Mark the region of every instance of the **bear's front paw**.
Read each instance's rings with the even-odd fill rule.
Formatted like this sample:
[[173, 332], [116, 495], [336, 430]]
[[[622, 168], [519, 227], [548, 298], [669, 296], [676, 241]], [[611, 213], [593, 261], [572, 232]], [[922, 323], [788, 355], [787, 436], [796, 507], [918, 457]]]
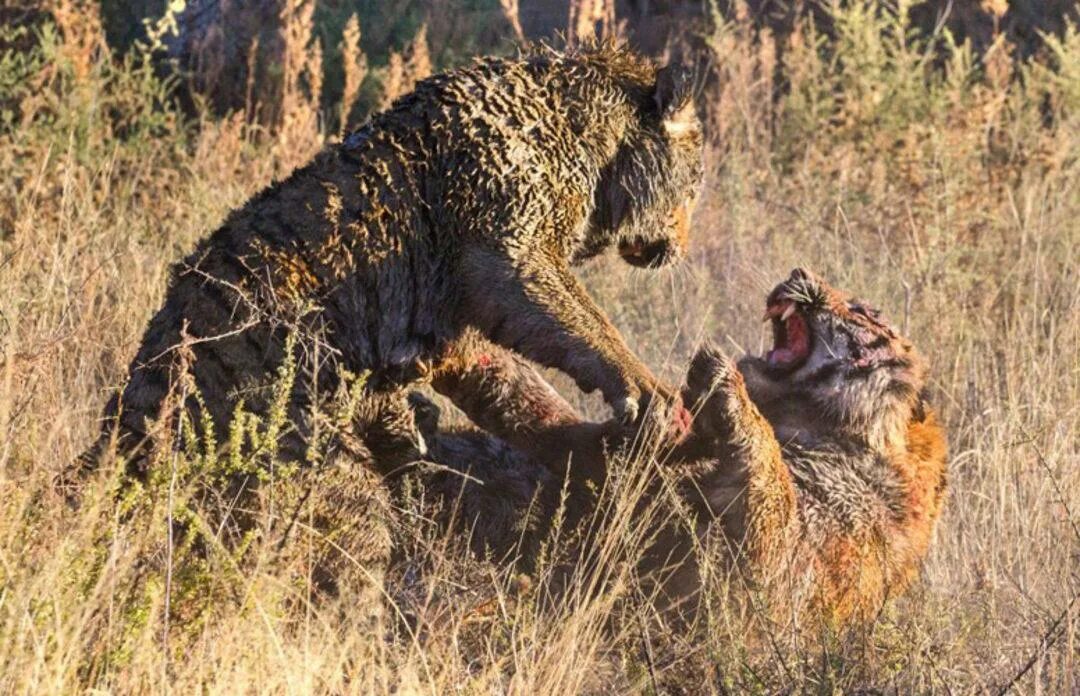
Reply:
[[636, 397], [626, 396], [615, 400], [612, 404], [613, 418], [624, 426], [631, 426], [637, 422], [640, 410], [640, 403]]
[[636, 417], [630, 419], [624, 409], [624, 417], [619, 420], [628, 437], [640, 442], [646, 441], [668, 445], [675, 445], [683, 442], [690, 433], [692, 418], [690, 412], [683, 404], [682, 399], [678, 392], [660, 383], [642, 386], [640, 401], [635, 401]]

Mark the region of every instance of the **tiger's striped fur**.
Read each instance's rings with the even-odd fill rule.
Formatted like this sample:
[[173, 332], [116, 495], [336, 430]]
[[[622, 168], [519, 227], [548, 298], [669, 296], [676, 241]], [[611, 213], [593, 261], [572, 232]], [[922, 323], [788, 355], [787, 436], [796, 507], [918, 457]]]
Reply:
[[[672, 606], [695, 607], [701, 599], [697, 544], [706, 541], [730, 556], [769, 590], [782, 614], [794, 606], [836, 623], [872, 617], [886, 598], [904, 591], [927, 550], [934, 524], [940, 513], [946, 484], [946, 444], [944, 434], [923, 397], [926, 368], [915, 348], [867, 305], [852, 300], [809, 272], [798, 269], [770, 295], [769, 306], [790, 301], [809, 330], [808, 352], [798, 366], [773, 366], [766, 358], [746, 357], [737, 364], [713, 347], [699, 350], [689, 369], [683, 398], [696, 409], [692, 435], [663, 461], [664, 481], [646, 496], [646, 505], [674, 489], [696, 517], [696, 532], [688, 534], [684, 519], [664, 526], [646, 555], [643, 570], [658, 577], [657, 585]], [[567, 520], [589, 515], [591, 493], [608, 473], [605, 447], [619, 431], [603, 424], [583, 423], [526, 364], [511, 356], [496, 356], [487, 379], [475, 378], [466, 385], [474, 412], [501, 411], [520, 394], [533, 395], [515, 423], [477, 419], [505, 442], [477, 434], [428, 432], [433, 459], [456, 470], [468, 470], [483, 486], [443, 473], [428, 479], [449, 501], [463, 501], [462, 525], [474, 534], [473, 545], [498, 547], [503, 534], [512, 529], [520, 540], [523, 512], [552, 502], [571, 457]], [[529, 409], [545, 415], [530, 420]], [[538, 535], [547, 531], [532, 521]]]

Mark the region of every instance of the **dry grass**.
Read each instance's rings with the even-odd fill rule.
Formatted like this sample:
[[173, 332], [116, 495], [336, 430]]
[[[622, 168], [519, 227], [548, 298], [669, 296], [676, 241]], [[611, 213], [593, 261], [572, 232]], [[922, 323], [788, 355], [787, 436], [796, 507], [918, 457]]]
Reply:
[[[697, 214], [694, 259], [670, 274], [631, 272], [607, 258], [582, 273], [644, 359], [677, 380], [695, 343], [709, 335], [734, 354], [761, 348], [757, 322], [766, 289], [800, 263], [884, 306], [924, 350], [933, 364], [932, 396], [951, 435], [951, 496], [920, 582], [867, 629], [815, 641], [779, 635], [767, 646], [747, 642], [718, 615], [710, 631], [687, 646], [653, 620], [622, 563], [639, 544], [631, 480], [604, 509], [598, 557], [608, 579], [602, 592], [578, 591], [551, 606], [537, 600], [548, 583], [543, 569], [524, 598], [512, 570], [471, 562], [420, 526], [399, 532], [399, 544], [426, 554], [424, 575], [391, 574], [386, 604], [413, 612], [412, 629], [391, 617], [374, 629], [344, 600], [286, 614], [282, 597], [307, 595], [271, 564], [205, 577], [174, 577], [169, 593], [219, 592], [220, 608], [192, 622], [163, 621], [164, 577], [145, 577], [139, 559], [165, 548], [168, 510], [159, 505], [124, 523], [103, 478], [82, 510], [70, 512], [50, 488], [53, 475], [90, 443], [106, 393], [121, 380], [144, 325], [162, 298], [168, 265], [253, 192], [311, 154], [320, 144], [314, 53], [295, 47], [287, 78], [296, 92], [275, 135], [245, 124], [243, 116], [189, 122], [167, 106], [162, 84], [136, 61], [111, 59], [94, 33], [87, 9], [68, 1], [56, 10], [66, 38], [44, 37], [42, 51], [0, 61], [0, 109], [9, 109], [0, 129], [0, 428], [0, 692], [9, 693], [176, 690], [214, 692], [471, 692], [562, 693], [681, 684], [689, 692], [855, 691], [974, 693], [1076, 693], [1080, 688], [1080, 334], [1080, 308], [1080, 40], [1075, 33], [1053, 45], [1043, 62], [1016, 69], [1000, 44], [981, 62], [956, 46], [942, 72], [929, 73], [927, 53], [898, 40], [894, 20], [848, 9], [839, 18], [834, 54], [806, 26], [789, 40], [787, 96], [773, 100], [774, 50], [739, 23], [720, 25], [710, 40], [714, 67], [706, 98], [711, 140], [709, 189]], [[307, 2], [289, 3], [297, 46], [307, 47]], [[421, 77], [426, 54], [414, 48], [400, 79]]]

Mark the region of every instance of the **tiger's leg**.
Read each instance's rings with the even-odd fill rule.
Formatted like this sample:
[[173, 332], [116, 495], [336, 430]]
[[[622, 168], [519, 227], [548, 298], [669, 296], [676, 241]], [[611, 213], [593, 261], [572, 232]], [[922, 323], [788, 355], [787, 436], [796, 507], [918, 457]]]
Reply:
[[546, 468], [503, 440], [476, 430], [450, 431], [442, 430], [430, 435], [428, 459], [410, 470], [407, 486], [423, 493], [415, 497], [424, 501], [423, 518], [435, 521], [442, 533], [467, 542], [469, 548], [478, 555], [502, 559], [518, 558], [528, 561], [534, 557], [559, 504], [560, 483]]
[[582, 419], [572, 406], [522, 357], [487, 340], [475, 330], [467, 330], [451, 349], [450, 356], [434, 370], [432, 385], [435, 390], [447, 397], [479, 427], [515, 446], [527, 446], [534, 436], [551, 427], [578, 423]]
[[432, 386], [465, 412], [473, 423], [561, 477], [571, 463], [579, 471], [587, 470], [594, 478], [602, 472], [606, 448], [624, 433], [617, 422], [599, 424], [583, 421], [576, 411], [537, 371], [531, 364], [513, 352], [496, 345], [474, 331], [469, 331], [453, 347], [451, 357], [442, 363], [433, 376]]
[[768, 567], [784, 553], [788, 542], [787, 530], [795, 515], [795, 491], [790, 472], [782, 459], [780, 446], [771, 426], [750, 399], [741, 374], [732, 360], [718, 349], [706, 347], [699, 350], [692, 360], [684, 396], [686, 403], [693, 404], [695, 415], [691, 440], [678, 454], [687, 459], [699, 459], [706, 463], [695, 476], [708, 508], [723, 524], [726, 537], [741, 543], [743, 556], [754, 567]]
[[455, 506], [456, 523], [469, 531], [474, 549], [486, 548], [504, 553], [526, 539], [536, 540], [544, 526], [537, 519], [550, 519], [558, 503], [556, 494], [566, 484], [570, 493], [565, 518], [574, 520], [590, 508], [583, 497], [587, 481], [600, 482], [607, 471], [606, 446], [623, 431], [617, 422], [599, 424], [582, 421], [576, 411], [554, 390], [530, 363], [514, 353], [491, 342], [472, 329], [453, 345], [449, 356], [432, 373], [432, 387], [452, 400], [480, 429], [449, 431], [440, 428], [438, 407], [417, 393], [409, 397], [428, 448], [427, 459], [436, 465], [418, 473], [419, 480], [443, 506]]

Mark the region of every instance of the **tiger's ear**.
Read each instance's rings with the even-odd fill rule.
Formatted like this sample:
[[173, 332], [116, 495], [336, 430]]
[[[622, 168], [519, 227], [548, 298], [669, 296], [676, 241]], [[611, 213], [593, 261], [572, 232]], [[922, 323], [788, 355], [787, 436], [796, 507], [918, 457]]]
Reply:
[[654, 92], [654, 100], [666, 131], [671, 135], [677, 135], [699, 129], [700, 124], [697, 118], [692, 97], [693, 93], [694, 81], [691, 71], [683, 65], [670, 64], [658, 70]]

